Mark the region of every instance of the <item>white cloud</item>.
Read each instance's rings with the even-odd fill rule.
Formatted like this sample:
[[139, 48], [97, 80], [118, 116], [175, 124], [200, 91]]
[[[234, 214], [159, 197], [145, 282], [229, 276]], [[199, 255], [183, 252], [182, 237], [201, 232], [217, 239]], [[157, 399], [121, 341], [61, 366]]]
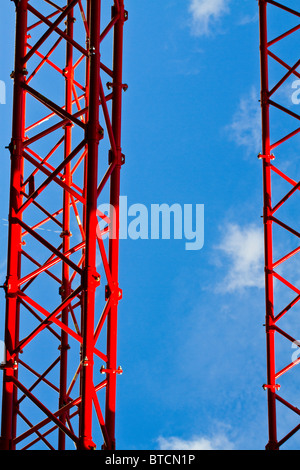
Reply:
[[246, 148], [248, 154], [255, 152], [258, 154], [261, 146], [261, 111], [258, 99], [258, 94], [254, 87], [252, 88], [248, 96], [241, 99], [237, 110], [233, 117], [231, 124], [224, 129], [229, 133], [230, 140], [234, 141], [238, 146], [242, 146]]
[[168, 438], [160, 437], [158, 440], [160, 450], [185, 450], [189, 451], [200, 450], [233, 450], [233, 445], [228, 439], [225, 435], [221, 434], [210, 438], [203, 437], [199, 436], [195, 436], [188, 440], [181, 439], [177, 437], [172, 437]]
[[229, 11], [228, 5], [230, 0], [190, 0], [189, 10], [192, 16], [192, 30], [195, 35], [208, 35], [211, 31], [211, 29], [221, 17]]
[[246, 288], [253, 287], [260, 288], [264, 288], [264, 265], [263, 261], [264, 257], [263, 229], [254, 225], [250, 225], [241, 227], [236, 224], [229, 224], [223, 228], [224, 235], [221, 244], [215, 247], [222, 252], [225, 258], [226, 266], [228, 267], [227, 274], [217, 289], [223, 292], [232, 292]]
[[258, 12], [253, 15], [249, 15], [242, 16], [242, 17], [238, 22], [239, 25], [242, 26], [257, 22], [259, 18]]

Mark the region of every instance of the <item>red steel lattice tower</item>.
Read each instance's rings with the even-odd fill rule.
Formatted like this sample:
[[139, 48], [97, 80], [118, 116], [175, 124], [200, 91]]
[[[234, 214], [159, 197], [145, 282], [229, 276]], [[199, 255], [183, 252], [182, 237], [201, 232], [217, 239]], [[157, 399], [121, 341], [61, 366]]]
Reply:
[[[11, 158], [8, 258], [7, 276], [4, 287], [6, 294], [5, 344], [6, 354], [3, 370], [3, 388], [1, 448], [5, 450], [44, 448], [53, 450], [101, 448], [111, 450], [115, 448], [116, 378], [123, 370], [117, 364], [117, 312], [122, 293], [118, 283], [120, 170], [124, 162], [121, 146], [121, 127], [122, 93], [127, 88], [122, 79], [123, 43], [123, 27], [128, 15], [122, 0], [14, 0], [16, 8], [16, 44], [15, 53], [12, 139], [9, 147]], [[98, 208], [103, 202], [112, 209], [108, 213]]]
[[[298, 45], [299, 41], [297, 34], [300, 29], [299, 21], [300, 11], [295, 9], [295, 1], [288, 5], [288, 0], [284, 3], [271, 0], [259, 0], [260, 22], [261, 76], [262, 134], [263, 147], [261, 156], [263, 167], [264, 210], [263, 214], [264, 226], [265, 260], [266, 321], [267, 369], [267, 382], [263, 387], [267, 391], [268, 403], [269, 440], [266, 450], [278, 450], [300, 429], [299, 418], [300, 413], [299, 400], [299, 371], [296, 366], [299, 362], [299, 353], [292, 348], [299, 348], [299, 339], [296, 335], [300, 293], [300, 289], [297, 285], [297, 267], [294, 263], [300, 250], [299, 245], [299, 222], [296, 215], [297, 207], [294, 206], [300, 186], [299, 175], [297, 179], [297, 152], [293, 151], [300, 132], [299, 124], [300, 116], [295, 110], [291, 100], [283, 105], [281, 101], [284, 95], [283, 90], [289, 90], [292, 98], [291, 80], [299, 80], [300, 76], [298, 69], [300, 65]], [[280, 33], [274, 34], [275, 25], [280, 25]]]

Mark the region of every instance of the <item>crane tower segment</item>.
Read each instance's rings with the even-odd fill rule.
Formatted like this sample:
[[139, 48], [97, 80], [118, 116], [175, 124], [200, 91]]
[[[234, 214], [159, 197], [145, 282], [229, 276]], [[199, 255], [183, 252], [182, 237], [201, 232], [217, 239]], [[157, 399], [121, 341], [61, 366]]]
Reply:
[[[118, 280], [119, 246], [119, 204], [121, 168], [125, 160], [121, 146], [122, 96], [127, 87], [123, 82], [123, 29], [128, 16], [123, 0], [15, 0], [16, 15], [15, 62], [12, 77], [14, 81], [12, 137], [9, 147], [11, 163], [7, 276], [4, 287], [6, 296], [5, 338], [6, 354], [3, 369], [3, 389], [1, 435], [1, 448], [7, 450], [24, 449], [78, 450], [115, 449], [116, 381], [122, 371], [117, 362], [117, 323], [118, 305], [122, 295]], [[111, 206], [110, 213], [102, 213], [98, 205], [105, 202]]]
[[259, 156], [263, 166], [263, 192], [264, 206], [263, 211], [265, 258], [266, 339], [267, 357], [267, 380], [263, 387], [267, 392], [269, 440], [265, 448], [269, 450], [278, 450], [292, 438], [300, 428], [299, 419], [299, 382], [296, 371], [299, 360], [299, 333], [297, 334], [300, 295], [297, 263], [299, 266], [299, 224], [295, 215], [299, 209], [298, 192], [300, 188], [299, 177], [299, 155], [295, 150], [295, 143], [299, 142], [299, 109], [296, 102], [300, 81], [299, 67], [300, 63], [298, 46], [300, 27], [299, 22], [300, 12], [295, 2], [281, 2], [270, 0], [259, 0], [260, 28], [262, 135], [262, 152]]

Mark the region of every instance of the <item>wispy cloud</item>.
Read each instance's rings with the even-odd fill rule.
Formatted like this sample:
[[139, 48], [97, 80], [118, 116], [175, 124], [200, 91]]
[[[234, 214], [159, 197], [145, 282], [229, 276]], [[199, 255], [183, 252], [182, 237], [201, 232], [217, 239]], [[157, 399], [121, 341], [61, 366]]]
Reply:
[[229, 7], [228, 7], [230, 0], [190, 0], [189, 11], [192, 17], [192, 28], [193, 34], [198, 36], [210, 34], [212, 30], [223, 15], [229, 12]]
[[263, 234], [263, 229], [255, 225], [240, 226], [236, 224], [229, 224], [223, 228], [224, 236], [222, 242], [215, 248], [222, 253], [223, 263], [227, 268], [227, 273], [221, 283], [217, 286], [217, 290], [224, 292], [232, 292], [242, 290], [249, 287], [264, 288], [263, 259], [264, 255]]
[[254, 152], [258, 153], [261, 146], [261, 112], [258, 100], [258, 94], [255, 88], [252, 88], [247, 96], [241, 98], [238, 108], [234, 115], [231, 123], [225, 127], [225, 131], [228, 132], [228, 136], [230, 140], [234, 141], [236, 145], [245, 147], [248, 155]]
[[244, 26], [249, 24], [254, 23], [258, 21], [259, 17], [258, 13], [254, 13], [256, 14], [250, 15], [250, 14], [242, 16], [242, 17], [238, 22], [238, 23], [240, 26]]
[[233, 450], [234, 446], [229, 440], [225, 434], [221, 434], [211, 437], [194, 436], [190, 440], [186, 440], [176, 437], [168, 437], [170, 438], [159, 437], [158, 441], [160, 450], [185, 450], [189, 451], [200, 450]]

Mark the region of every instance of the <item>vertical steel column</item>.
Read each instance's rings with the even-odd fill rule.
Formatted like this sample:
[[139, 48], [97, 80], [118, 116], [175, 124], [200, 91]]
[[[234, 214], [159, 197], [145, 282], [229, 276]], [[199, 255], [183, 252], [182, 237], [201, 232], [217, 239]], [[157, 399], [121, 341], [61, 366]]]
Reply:
[[[113, 290], [110, 294], [112, 300], [108, 318], [107, 353], [108, 351], [107, 378], [106, 419], [108, 435], [112, 444], [112, 448], [115, 448], [115, 422], [116, 400], [117, 351], [117, 325], [118, 303], [121, 293], [119, 286], [118, 274], [119, 256], [119, 207], [120, 185], [120, 173], [123, 160], [121, 145], [121, 125], [123, 81], [122, 74], [123, 52], [123, 30], [126, 13], [124, 9], [124, 1], [119, 0], [119, 17], [116, 23], [114, 31], [114, 52], [113, 67], [114, 73], [112, 86], [113, 90], [112, 125], [116, 149], [116, 154], [114, 157], [116, 164], [111, 177], [110, 200], [110, 205], [114, 208], [112, 218], [112, 235], [109, 241], [109, 263], [112, 279]], [[116, 12], [116, 8], [114, 5], [112, 17]], [[111, 155], [114, 153], [111, 148]]]
[[19, 301], [17, 295], [20, 272], [21, 234], [21, 227], [17, 222], [16, 218], [18, 210], [22, 203], [21, 189], [23, 181], [23, 173], [22, 148], [24, 137], [25, 107], [25, 94], [21, 84], [25, 81], [26, 69], [24, 59], [26, 52], [27, 14], [27, 6], [28, 0], [22, 0], [16, 3], [16, 40], [15, 57], [13, 111], [12, 138], [10, 146], [11, 160], [10, 204], [9, 213], [9, 228], [8, 263], [6, 286], [7, 301], [6, 306], [6, 328], [5, 332], [6, 362], [3, 379], [3, 391], [1, 445], [4, 450], [13, 450], [14, 446], [12, 440], [15, 436], [16, 430], [16, 393], [11, 377], [17, 375], [16, 365], [18, 361], [12, 355], [18, 341]]
[[[67, 404], [67, 379], [68, 357], [68, 333], [61, 329], [60, 362], [60, 389], [59, 406], [60, 408]], [[74, 73], [73, 66], [73, 45], [69, 42], [66, 43], [66, 65], [64, 72], [66, 82], [65, 89], [65, 98], [66, 96], [65, 109], [72, 116], [73, 100]], [[70, 227], [70, 193], [66, 190], [63, 191], [63, 224], [61, 236], [63, 241], [62, 242], [63, 252], [68, 252], [70, 248], [70, 238], [71, 234]], [[62, 263], [62, 275], [61, 296], [63, 302], [71, 294], [70, 275], [70, 269], [68, 263]], [[71, 154], [72, 148], [72, 130], [73, 124], [69, 122], [65, 126], [65, 137], [64, 156], [65, 160]], [[66, 25], [66, 32], [69, 37], [73, 39], [74, 35], [74, 11], [72, 8], [67, 16]], [[72, 186], [71, 163], [69, 163], [65, 166], [64, 173], [64, 180], [68, 187]], [[59, 450], [64, 450], [66, 437], [65, 433], [60, 428], [59, 433], [59, 442], [58, 446]], [[62, 322], [68, 327], [68, 306], [62, 312]], [[66, 412], [60, 416], [61, 423], [66, 424]], [[69, 6], [72, 0], [68, 0]]]
[[93, 449], [95, 445], [92, 440], [92, 417], [93, 395], [93, 375], [95, 302], [95, 290], [99, 282], [99, 276], [96, 270], [96, 264], [97, 196], [98, 154], [99, 142], [102, 136], [99, 120], [99, 105], [98, 101], [100, 86], [100, 24], [101, 0], [95, 0], [89, 4], [90, 32], [89, 55], [89, 69], [90, 73], [89, 92], [90, 96], [89, 105], [89, 120], [87, 125], [86, 138], [88, 150], [87, 164], [86, 205], [86, 236], [85, 263], [82, 276], [83, 294], [82, 333], [83, 337], [82, 352], [81, 402], [79, 430], [79, 449], [84, 450]]
[[267, 4], [265, 0], [259, 0], [260, 22], [260, 41], [261, 63], [261, 96], [262, 118], [262, 144], [263, 180], [264, 209], [263, 212], [265, 253], [265, 286], [266, 308], [266, 331], [267, 353], [268, 405], [269, 427], [269, 439], [268, 448], [273, 449], [278, 448], [276, 423], [275, 374], [275, 353], [274, 308], [273, 279], [272, 271], [273, 267], [272, 218], [271, 175], [271, 169], [270, 165], [272, 158], [270, 150], [270, 123], [268, 95], [269, 86], [268, 71], [267, 27]]

